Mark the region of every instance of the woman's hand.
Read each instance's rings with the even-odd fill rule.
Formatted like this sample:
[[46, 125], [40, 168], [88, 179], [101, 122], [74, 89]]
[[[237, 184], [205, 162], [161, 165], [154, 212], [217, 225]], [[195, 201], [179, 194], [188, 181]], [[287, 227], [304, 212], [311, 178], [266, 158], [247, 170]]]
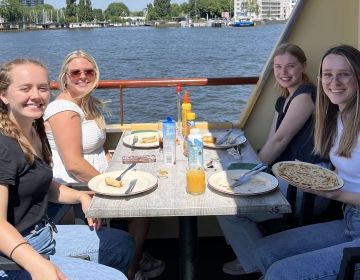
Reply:
[[339, 190], [328, 190], [324, 191], [311, 189], [301, 189], [305, 192], [311, 193], [316, 195], [319, 196], [324, 197], [330, 199], [335, 199], [337, 200], [341, 193], [341, 191]]
[[[89, 209], [91, 201], [91, 198], [89, 194], [85, 193], [81, 193], [81, 194], [78, 199], [82, 206], [82, 209], [85, 214], [88, 209]], [[89, 226], [95, 228], [93, 229], [98, 230], [101, 228], [102, 224], [101, 219], [97, 218], [87, 218], [88, 224]]]
[[45, 259], [39, 263], [38, 264], [38, 265], [32, 267], [35, 268], [30, 270], [32, 271], [29, 271], [32, 280], [66, 280], [68, 279], [59, 268], [49, 261]]

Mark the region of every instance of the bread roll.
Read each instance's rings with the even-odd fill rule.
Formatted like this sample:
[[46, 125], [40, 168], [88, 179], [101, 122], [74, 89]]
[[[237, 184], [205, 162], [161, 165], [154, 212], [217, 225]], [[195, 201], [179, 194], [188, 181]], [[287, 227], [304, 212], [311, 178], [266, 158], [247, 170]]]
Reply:
[[105, 183], [110, 186], [117, 187], [118, 187], [118, 188], [123, 186], [123, 183], [120, 181], [110, 177], [106, 177], [105, 179]]
[[211, 136], [207, 135], [202, 137], [204, 143], [213, 144], [217, 143], [216, 142], [216, 137]]
[[152, 135], [154, 136], [144, 137], [142, 138], [141, 142], [144, 143], [153, 143], [157, 141], [157, 137], [156, 135]]

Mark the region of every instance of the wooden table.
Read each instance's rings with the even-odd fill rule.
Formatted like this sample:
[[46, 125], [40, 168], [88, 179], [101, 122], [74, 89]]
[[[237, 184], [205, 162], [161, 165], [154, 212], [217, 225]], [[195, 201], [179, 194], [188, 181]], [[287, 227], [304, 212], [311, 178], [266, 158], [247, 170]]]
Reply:
[[[216, 215], [229, 215], [255, 213], [291, 213], [291, 207], [280, 191], [276, 190], [266, 194], [251, 196], [235, 196], [223, 194], [207, 188], [203, 195], [191, 195], [186, 192], [186, 183], [185, 170], [187, 166], [187, 159], [183, 154], [183, 147], [181, 142], [177, 147], [177, 160], [176, 165], [164, 165], [158, 148], [152, 149], [138, 149], [132, 150], [123, 144], [122, 138], [130, 133], [125, 131], [122, 136], [109, 167], [108, 171], [124, 170], [129, 164], [122, 164], [122, 157], [132, 155], [155, 155], [156, 163], [138, 163], [135, 168], [139, 170], [143, 170], [158, 176], [159, 168], [165, 168], [168, 172], [168, 179], [159, 179], [157, 188], [149, 192], [129, 197], [113, 197], [96, 194], [87, 213], [87, 217], [113, 218], [126, 217], [163, 217], [175, 216], [179, 217], [180, 259], [180, 279], [195, 279], [195, 253], [197, 237], [197, 216]], [[236, 159], [224, 149], [204, 149], [204, 164], [212, 160], [215, 168], [206, 170], [206, 179], [215, 172], [225, 170], [231, 162], [260, 162], [250, 144], [247, 142], [241, 145], [241, 159]], [[219, 133], [219, 131], [212, 131], [212, 133]]]

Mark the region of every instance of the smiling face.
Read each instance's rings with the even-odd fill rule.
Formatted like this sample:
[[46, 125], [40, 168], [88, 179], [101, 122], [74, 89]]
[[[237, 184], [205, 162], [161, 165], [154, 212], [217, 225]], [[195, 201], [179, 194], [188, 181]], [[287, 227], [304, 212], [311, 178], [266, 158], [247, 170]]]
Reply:
[[357, 81], [353, 70], [351, 66], [344, 56], [335, 54], [330, 54], [324, 58], [322, 64], [322, 74], [321, 78], [323, 89], [325, 93], [332, 103], [339, 106], [339, 110], [342, 112], [348, 102], [349, 103], [357, 94]]
[[281, 54], [274, 57], [274, 63], [273, 68], [275, 77], [280, 86], [287, 89], [289, 91], [290, 95], [301, 85], [302, 81], [302, 76], [305, 69], [305, 65], [299, 62], [297, 58], [291, 54], [287, 52], [283, 53], [285, 54]]
[[81, 96], [86, 94], [90, 92], [93, 88], [96, 76], [96, 72], [95, 71], [94, 66], [91, 62], [86, 59], [81, 57], [78, 57], [71, 60], [68, 64], [66, 75], [66, 88], [73, 98]]
[[0, 98], [7, 108], [8, 114], [10, 119], [17, 123], [28, 122], [32, 122], [33, 120], [41, 118], [48, 103], [50, 94], [48, 75], [47, 70], [39, 65], [28, 63], [14, 66], [9, 72], [10, 83], [8, 87], [0, 93]]

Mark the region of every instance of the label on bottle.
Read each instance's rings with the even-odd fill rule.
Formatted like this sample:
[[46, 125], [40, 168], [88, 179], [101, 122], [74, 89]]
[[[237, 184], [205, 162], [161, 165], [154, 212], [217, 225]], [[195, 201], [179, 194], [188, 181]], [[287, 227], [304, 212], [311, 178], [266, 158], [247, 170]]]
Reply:
[[164, 163], [169, 164], [175, 164], [176, 162], [176, 125], [175, 121], [170, 118], [167, 118], [167, 120], [163, 122], [163, 155]]
[[196, 169], [203, 168], [203, 144], [202, 140], [201, 135], [195, 135], [195, 136], [190, 134], [188, 137], [188, 165], [189, 169]]

